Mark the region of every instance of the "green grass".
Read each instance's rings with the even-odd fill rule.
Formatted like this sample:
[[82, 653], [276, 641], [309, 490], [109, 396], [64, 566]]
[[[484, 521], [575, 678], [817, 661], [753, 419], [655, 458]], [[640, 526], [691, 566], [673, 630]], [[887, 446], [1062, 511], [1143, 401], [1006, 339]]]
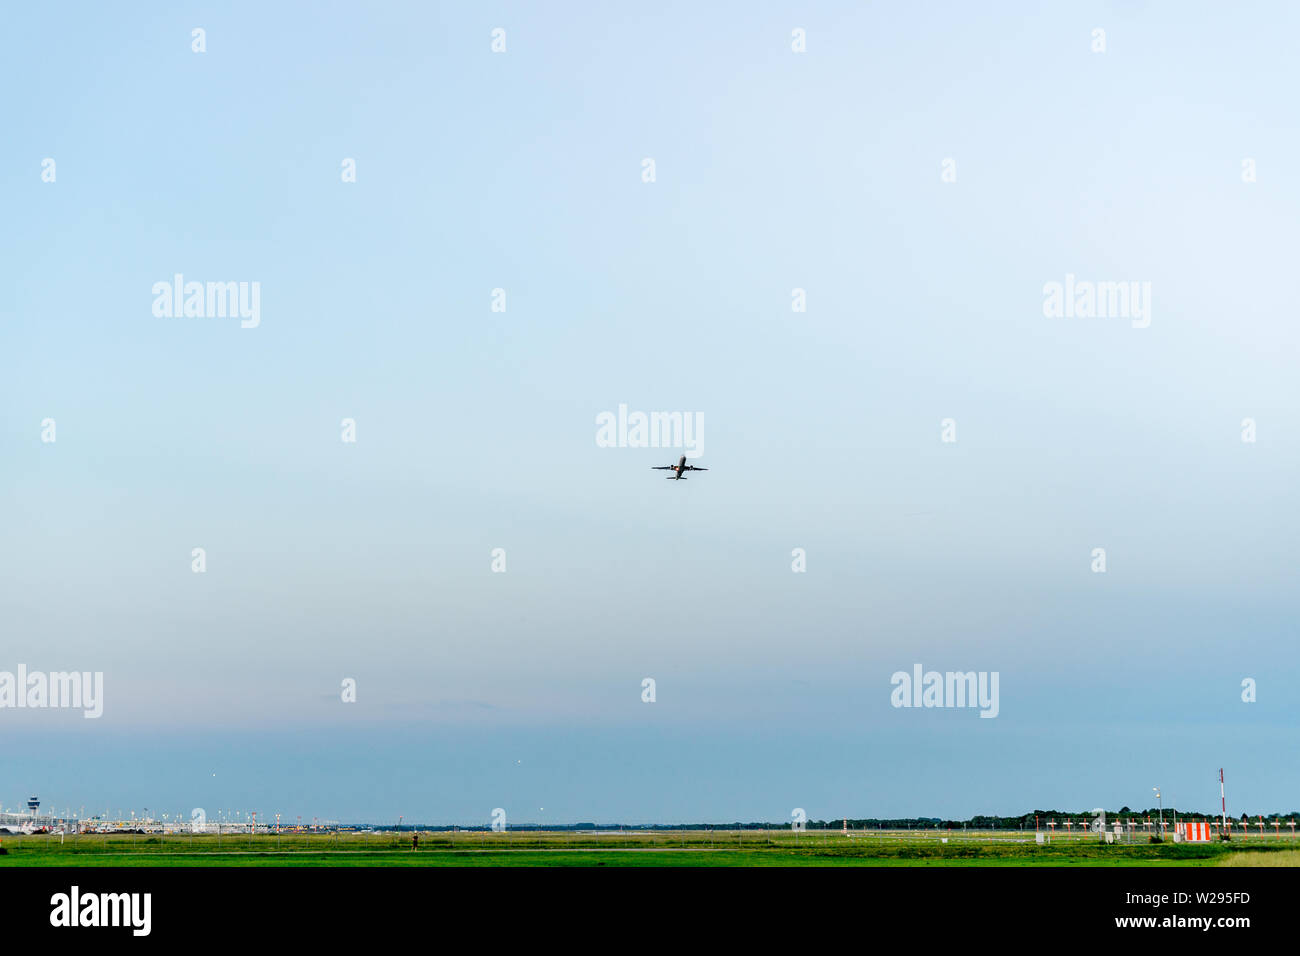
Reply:
[[945, 845], [937, 832], [858, 833], [848, 838], [837, 832], [741, 831], [634, 832], [600, 836], [581, 833], [514, 833], [422, 833], [419, 852], [410, 850], [410, 834], [259, 835], [101, 835], [4, 837], [0, 868], [30, 866], [225, 866], [324, 867], [353, 866], [589, 867], [850, 866], [1239, 866], [1298, 866], [1300, 858], [1296, 840], [1195, 844], [1133, 842], [1107, 846], [1083, 835], [1059, 836], [1049, 845], [1038, 845], [1021, 833], [951, 833]]
[[1228, 854], [1217, 863], [1221, 866], [1247, 866], [1251, 867], [1266, 866], [1280, 866], [1295, 867], [1300, 866], [1300, 850], [1292, 849], [1287, 849], [1276, 852], [1270, 853], [1234, 853]]

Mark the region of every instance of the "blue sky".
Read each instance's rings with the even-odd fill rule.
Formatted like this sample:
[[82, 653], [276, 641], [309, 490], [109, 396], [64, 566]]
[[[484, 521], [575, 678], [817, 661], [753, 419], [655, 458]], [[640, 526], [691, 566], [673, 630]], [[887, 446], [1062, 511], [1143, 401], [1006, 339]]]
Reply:
[[[1293, 288], [1297, 188], [1293, 6], [1180, 4], [969, 4], [333, 5], [30, 6], [6, 12], [0, 47], [5, 106], [0, 364], [0, 669], [104, 671], [105, 715], [0, 709], [0, 803], [9, 809], [34, 791], [59, 807], [239, 808], [347, 819], [487, 822], [497, 806], [518, 822], [740, 820], [975, 813], [1146, 804], [1153, 785], [1191, 809], [1217, 807], [1217, 767], [1227, 767], [1231, 811], [1296, 807], [1300, 429]], [[648, 467], [676, 460], [676, 450], [597, 447], [595, 417], [619, 406], [700, 414], [706, 474], [671, 486]], [[913, 667], [1000, 672], [1000, 715], [890, 707], [890, 674]], [[1151, 324], [1043, 316], [1043, 285], [1065, 279], [1151, 282]], [[261, 322], [153, 316], [151, 287], [173, 277], [261, 283]], [[791, 549], [807, 549], [807, 573], [791, 573]], [[355, 705], [338, 699], [344, 677], [358, 681]], [[1107, 549], [1106, 574], [1089, 569], [1094, 547]], [[192, 548], [206, 549], [207, 572], [191, 573]], [[490, 572], [495, 547], [507, 549], [507, 573]], [[807, 53], [791, 52], [792, 29], [807, 30]], [[657, 680], [656, 703], [641, 702], [642, 678]], [[807, 312], [791, 311], [791, 289], [807, 290]], [[942, 419], [955, 419], [958, 441], [940, 442]]]

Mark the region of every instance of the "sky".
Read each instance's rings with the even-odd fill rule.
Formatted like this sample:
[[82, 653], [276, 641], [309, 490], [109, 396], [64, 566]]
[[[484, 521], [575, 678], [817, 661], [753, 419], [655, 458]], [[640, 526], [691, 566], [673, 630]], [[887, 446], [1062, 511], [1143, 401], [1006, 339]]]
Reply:
[[[1218, 809], [1218, 768], [1225, 768], [1230, 814], [1300, 807], [1298, 616], [1300, 427], [1294, 249], [1299, 204], [1294, 5], [872, 3], [660, 4], [30, 4], [4, 13], [0, 349], [0, 671], [103, 673], [103, 710], [0, 707], [0, 806], [11, 810], [30, 795], [75, 812], [245, 812], [364, 821], [492, 822], [675, 822], [941, 816], [1122, 805]], [[601, 447], [595, 421], [618, 407], [692, 415], [702, 439], [687, 483], [662, 481], [681, 448]], [[893, 676], [923, 670], [999, 674], [997, 716], [968, 707], [895, 707]], [[257, 325], [229, 316], [158, 316], [154, 288], [180, 274], [188, 281], [258, 283]], [[1146, 316], [1048, 316], [1046, 288], [1067, 283], [1133, 282], [1148, 290]]]

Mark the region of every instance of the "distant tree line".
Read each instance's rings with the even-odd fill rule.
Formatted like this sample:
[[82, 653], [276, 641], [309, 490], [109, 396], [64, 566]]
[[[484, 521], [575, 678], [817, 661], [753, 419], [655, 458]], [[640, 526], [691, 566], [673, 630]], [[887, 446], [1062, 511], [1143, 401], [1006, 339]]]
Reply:
[[[842, 818], [830, 820], [807, 820], [805, 830], [838, 830], [847, 825], [851, 829], [945, 830], [949, 829], [1002, 830], [1046, 829], [1049, 822], [1054, 820], [1059, 828], [1068, 820], [1075, 825], [1092, 822], [1097, 817], [1097, 810], [1037, 810], [1014, 816], [978, 815], [962, 820], [933, 817], [896, 818]], [[670, 824], [599, 824], [588, 822], [572, 824], [510, 824], [508, 828], [511, 832], [541, 831], [630, 830], [637, 831], [732, 830], [755, 831], [792, 829], [792, 822], [743, 822], [735, 821]], [[1190, 812], [1171, 807], [1134, 809], [1125, 806], [1117, 810], [1104, 810], [1108, 826], [1118, 821], [1126, 823], [1131, 818], [1141, 821], [1159, 819], [1162, 813], [1167, 824], [1176, 818], [1180, 821], [1214, 821], [1221, 818], [1218, 813]], [[1300, 821], [1300, 810], [1262, 814], [1266, 826], [1271, 827], [1275, 822], [1285, 826], [1292, 820]], [[451, 825], [404, 824], [397, 830], [452, 830]], [[1243, 813], [1231, 819], [1256, 825], [1261, 815]], [[490, 825], [476, 826], [455, 826], [458, 830], [471, 832], [492, 830]]]

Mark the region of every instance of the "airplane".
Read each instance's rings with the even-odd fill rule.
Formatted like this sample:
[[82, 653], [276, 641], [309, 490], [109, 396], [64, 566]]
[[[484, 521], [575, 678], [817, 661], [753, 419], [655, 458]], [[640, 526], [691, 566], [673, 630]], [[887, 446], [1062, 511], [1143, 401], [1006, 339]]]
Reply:
[[665, 477], [669, 480], [685, 480], [684, 471], [707, 471], [707, 468], [701, 468], [686, 464], [686, 456], [682, 455], [677, 465], [663, 466], [652, 466], [652, 470], [671, 470], [675, 474]]
[[48, 832], [31, 821], [19, 821], [8, 823], [0, 824], [0, 834], [11, 835], [29, 835], [44, 832]]

